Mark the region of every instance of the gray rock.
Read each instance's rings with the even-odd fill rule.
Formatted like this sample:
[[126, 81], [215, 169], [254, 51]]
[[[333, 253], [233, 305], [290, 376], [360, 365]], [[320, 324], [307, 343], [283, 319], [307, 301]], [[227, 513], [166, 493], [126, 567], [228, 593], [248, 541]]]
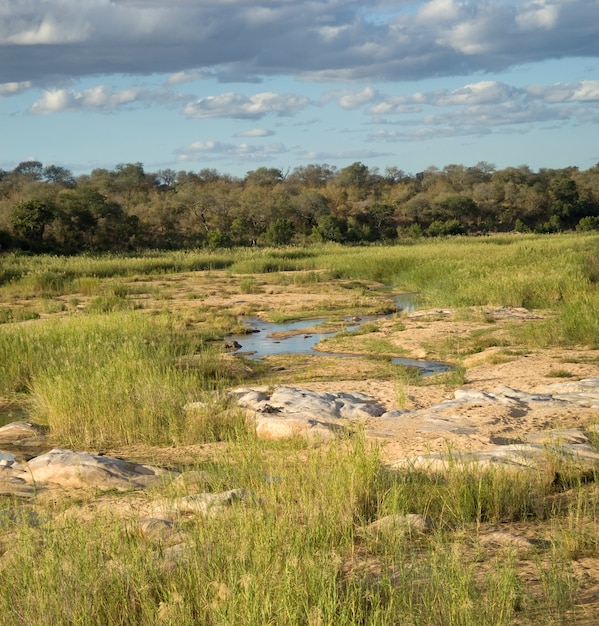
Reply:
[[27, 468], [32, 480], [37, 484], [45, 484], [49, 483], [63, 487], [72, 488], [92, 487], [101, 490], [110, 490], [114, 489], [122, 491], [145, 488], [157, 484], [173, 474], [169, 472], [149, 466], [132, 463], [121, 459], [62, 449], [54, 449], [49, 452], [34, 458], [28, 462]]
[[142, 537], [151, 542], [169, 543], [173, 544], [182, 542], [182, 538], [180, 534], [175, 532], [172, 521], [158, 518], [143, 518], [138, 521], [137, 526]]
[[277, 386], [273, 389], [265, 388], [239, 388], [231, 391], [231, 397], [237, 400], [238, 404], [250, 411], [256, 422], [256, 431], [259, 437], [277, 439], [299, 436], [312, 440], [329, 440], [346, 429], [353, 422], [383, 415], [386, 410], [371, 397], [361, 393], [319, 392], [287, 386]]
[[44, 428], [24, 421], [16, 421], [5, 425], [0, 428], [0, 450], [31, 458], [33, 454], [40, 452], [47, 444], [47, 439]]
[[532, 443], [501, 445], [487, 450], [471, 452], [455, 452], [450, 455], [445, 453], [434, 453], [406, 459], [401, 459], [389, 464], [392, 469], [401, 469], [416, 468], [436, 472], [444, 472], [458, 464], [464, 465], [499, 466], [516, 470], [528, 469], [534, 469], [549, 463], [564, 463], [568, 465], [574, 464], [582, 469], [596, 467], [599, 462], [599, 453], [589, 443], [577, 443], [572, 440], [561, 443], [554, 440], [552, 430], [539, 434], [532, 438], [552, 441], [551, 445], [544, 443]]
[[373, 522], [366, 527], [366, 531], [372, 534], [403, 533], [419, 532], [424, 533], [432, 532], [434, 525], [431, 519], [424, 515], [410, 513], [412, 514], [392, 514], [379, 519]]
[[527, 551], [535, 548], [537, 544], [532, 540], [522, 536], [507, 532], [494, 530], [490, 532], [479, 535], [478, 539], [483, 546], [497, 546], [518, 548], [521, 550]]
[[171, 519], [182, 514], [218, 514], [235, 503], [246, 503], [255, 501], [255, 497], [249, 492], [244, 489], [236, 489], [218, 493], [203, 493], [171, 499], [165, 498], [153, 501], [149, 506], [151, 514], [159, 516], [163, 519]]

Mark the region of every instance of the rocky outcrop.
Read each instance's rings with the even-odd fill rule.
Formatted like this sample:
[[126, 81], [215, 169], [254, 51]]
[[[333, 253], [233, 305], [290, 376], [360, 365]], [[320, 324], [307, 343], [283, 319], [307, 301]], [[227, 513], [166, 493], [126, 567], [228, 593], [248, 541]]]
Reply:
[[362, 393], [324, 392], [317, 392], [289, 386], [277, 386], [272, 389], [265, 387], [243, 387], [232, 390], [230, 395], [255, 418], [257, 436], [268, 439], [279, 439], [300, 436], [312, 440], [328, 440], [343, 432], [354, 423], [370, 417], [381, 416], [386, 410], [372, 398]]
[[132, 463], [121, 459], [84, 452], [75, 452], [70, 450], [55, 449], [25, 462], [19, 462], [14, 455], [4, 454], [0, 462], [0, 494], [30, 496], [38, 491], [53, 487], [72, 488], [91, 488], [102, 491], [126, 491], [146, 488], [157, 484], [174, 476], [171, 472], [158, 468]]
[[[314, 440], [329, 440], [340, 433], [346, 433], [359, 423], [368, 437], [391, 440], [404, 433], [433, 433], [438, 436], [471, 437], [470, 441], [481, 440], [481, 426], [495, 422], [509, 425], [533, 412], [599, 409], [599, 378], [549, 385], [537, 392], [529, 393], [501, 385], [490, 391], [458, 389], [452, 398], [432, 406], [415, 410], [387, 410], [373, 398], [361, 393], [319, 392], [287, 386], [244, 388], [234, 389], [230, 394], [255, 419], [257, 436], [274, 439], [299, 436]], [[592, 434], [589, 429], [557, 429], [532, 433], [519, 440], [503, 440], [492, 446], [493, 440], [481, 451], [462, 452], [458, 445], [453, 453], [433, 453], [411, 458], [400, 458], [390, 462], [392, 468], [415, 466], [437, 470], [457, 461], [487, 465], [495, 464], [517, 468], [530, 468], [548, 460], [561, 463], [574, 461], [584, 467], [596, 466], [599, 456], [591, 441]]]
[[[531, 412], [552, 409], [562, 410], [599, 409], [599, 377], [579, 381], [549, 385], [537, 393], [527, 393], [505, 386], [500, 386], [489, 392], [461, 389], [456, 391], [453, 400], [446, 401], [429, 408], [406, 412], [391, 412], [383, 415], [382, 420], [418, 420], [418, 428], [421, 432], [430, 431], [464, 434], [477, 434], [477, 427], [491, 407], [502, 407], [509, 419], [517, 419]], [[575, 464], [582, 468], [595, 468], [599, 462], [599, 453], [593, 443], [597, 435], [597, 428], [590, 426], [586, 428], [563, 428], [544, 430], [528, 434], [520, 441], [508, 442], [478, 451], [454, 451], [450, 453], [433, 453], [410, 458], [401, 458], [389, 464], [394, 468], [417, 467], [432, 470], [443, 470], [457, 462], [468, 464], [495, 465], [520, 469], [537, 467], [541, 464]]]
[[77, 452], [61, 449], [54, 449], [31, 460], [27, 463], [27, 471], [34, 482], [40, 484], [52, 483], [67, 488], [74, 488], [91, 487], [101, 490], [116, 490], [120, 491], [145, 488], [159, 483], [169, 473], [161, 469], [129, 462], [121, 459], [84, 452]]

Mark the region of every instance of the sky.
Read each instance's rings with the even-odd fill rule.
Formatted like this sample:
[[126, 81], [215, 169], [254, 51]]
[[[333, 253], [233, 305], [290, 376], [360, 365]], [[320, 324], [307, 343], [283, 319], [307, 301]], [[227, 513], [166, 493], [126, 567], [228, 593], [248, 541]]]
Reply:
[[10, 170], [26, 159], [63, 166], [77, 175], [123, 163], [142, 162], [147, 173], [165, 169], [196, 171], [206, 168], [239, 177], [262, 166], [287, 171], [316, 162], [342, 168], [359, 161], [371, 168], [395, 167], [409, 174], [450, 164], [475, 165], [483, 160], [499, 169], [526, 164], [533, 169], [575, 166], [586, 170], [599, 162], [599, 0], [261, 0], [0, 0], [0, 168]]

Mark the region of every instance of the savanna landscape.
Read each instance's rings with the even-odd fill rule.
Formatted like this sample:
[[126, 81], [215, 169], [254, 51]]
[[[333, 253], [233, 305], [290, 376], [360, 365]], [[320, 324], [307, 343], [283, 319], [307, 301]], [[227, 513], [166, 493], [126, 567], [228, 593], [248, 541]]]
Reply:
[[[596, 446], [597, 408], [549, 404], [529, 413], [508, 413], [483, 402], [458, 408], [469, 427], [450, 430], [422, 429], [417, 415], [467, 389], [488, 393], [501, 386], [535, 395], [551, 384], [594, 379], [599, 373], [599, 259], [597, 234], [580, 232], [549, 235], [519, 234], [417, 240], [394, 246], [348, 247], [330, 243], [299, 247], [225, 249], [80, 256], [2, 254], [0, 297], [0, 409], [4, 422], [29, 421], [44, 434], [38, 451], [15, 452], [15, 463], [24, 463], [51, 449], [73, 450], [158, 469], [161, 479], [143, 488], [35, 484], [28, 492], [4, 489], [2, 512], [0, 624], [523, 624], [594, 624], [599, 613], [599, 500], [595, 465], [554, 454], [548, 445], [542, 461], [525, 468], [462, 460], [460, 453], [491, 450], [499, 443], [522, 443], [539, 431], [581, 429]], [[240, 386], [269, 389], [284, 385], [317, 392], [362, 393], [399, 417], [382, 435], [376, 418], [350, 421], [331, 438], [258, 438], [254, 419], [229, 393]], [[245, 333], [249, 317], [275, 322], [315, 320], [304, 333], [336, 330], [317, 343], [317, 352], [251, 358], [227, 339]], [[395, 357], [440, 361], [450, 368], [432, 376], [392, 361]], [[442, 468], [409, 462], [439, 452], [448, 460]], [[392, 295], [413, 293], [414, 310], [399, 309]], [[156, 513], [156, 503], [172, 503], [168, 515]], [[214, 496], [220, 505], [198, 506]], [[195, 502], [195, 509], [172, 504]]]

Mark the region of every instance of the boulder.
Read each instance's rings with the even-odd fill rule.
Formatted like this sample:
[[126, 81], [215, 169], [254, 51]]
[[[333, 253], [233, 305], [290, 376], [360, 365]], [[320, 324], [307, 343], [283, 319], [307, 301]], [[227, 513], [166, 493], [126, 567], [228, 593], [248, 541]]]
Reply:
[[23, 456], [27, 459], [40, 452], [47, 444], [45, 429], [40, 426], [24, 421], [17, 421], [6, 424], [0, 428], [0, 450]]
[[369, 418], [381, 416], [386, 410], [375, 399], [362, 393], [326, 392], [319, 392], [282, 385], [270, 389], [266, 387], [254, 388], [241, 387], [231, 391], [230, 396], [249, 412], [256, 421], [256, 432], [260, 438], [279, 439], [297, 436], [304, 437], [310, 440], [327, 440], [344, 431], [352, 422], [363, 421]]
[[407, 533], [409, 534], [413, 532], [426, 533], [432, 532], [434, 528], [434, 524], [430, 518], [424, 515], [411, 513], [412, 514], [393, 514], [380, 518], [369, 524], [366, 528], [366, 532], [377, 535], [382, 534], [397, 533], [402, 534]]
[[170, 520], [177, 516], [187, 514], [199, 514], [203, 515], [214, 514], [218, 514], [235, 503], [246, 503], [255, 500], [255, 497], [249, 492], [244, 489], [235, 489], [218, 493], [203, 493], [171, 499], [165, 498], [153, 501], [149, 505], [149, 511], [151, 515], [158, 516], [162, 519]]
[[129, 462], [121, 459], [84, 452], [78, 452], [62, 449], [54, 449], [46, 453], [32, 459], [28, 462], [27, 467], [31, 480], [38, 484], [44, 484], [49, 483], [67, 488], [77, 488], [92, 487], [103, 491], [114, 490], [125, 491], [150, 487], [168, 478], [172, 473], [161, 469]]

